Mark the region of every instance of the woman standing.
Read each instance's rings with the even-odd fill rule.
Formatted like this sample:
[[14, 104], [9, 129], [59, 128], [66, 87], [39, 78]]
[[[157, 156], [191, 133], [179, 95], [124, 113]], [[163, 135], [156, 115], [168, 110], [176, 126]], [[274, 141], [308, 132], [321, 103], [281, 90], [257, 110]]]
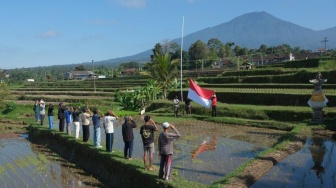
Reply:
[[83, 138], [83, 142], [87, 142], [89, 139], [90, 133], [89, 129], [90, 121], [90, 117], [92, 117], [92, 113], [89, 108], [86, 108], [84, 111], [83, 115], [82, 113], [82, 119], [81, 117], [82, 122]]
[[80, 122], [80, 115], [82, 112], [79, 107], [75, 107], [73, 112], [72, 114], [73, 118], [73, 122], [75, 129], [75, 138], [77, 139], [79, 138]]
[[40, 122], [41, 120], [40, 125], [44, 125], [45, 111], [45, 103], [41, 98], [39, 104], [40, 102]]
[[114, 120], [115, 122], [118, 118], [112, 110], [108, 110], [104, 119], [104, 121], [103, 125], [105, 130], [106, 136], [106, 151], [108, 152], [112, 152], [113, 141], [114, 127]]
[[48, 109], [48, 115], [49, 129], [53, 129], [53, 119], [54, 113], [53, 112], [54, 108], [54, 104], [52, 103], [50, 103]]

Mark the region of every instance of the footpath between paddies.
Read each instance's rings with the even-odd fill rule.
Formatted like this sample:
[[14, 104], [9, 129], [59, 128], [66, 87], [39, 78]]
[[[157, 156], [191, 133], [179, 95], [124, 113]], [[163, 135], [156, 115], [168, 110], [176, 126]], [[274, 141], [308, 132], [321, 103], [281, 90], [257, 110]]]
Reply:
[[157, 187], [169, 188], [178, 187], [184, 188], [193, 187], [205, 187], [207, 186], [194, 182], [188, 181], [178, 176], [174, 177], [174, 180], [169, 182], [158, 179], [158, 175], [156, 171], [152, 171], [144, 170], [142, 160], [124, 160], [122, 152], [117, 150], [111, 154], [102, 150], [99, 150], [90, 144], [75, 140], [75, 138], [60, 132], [36, 125], [29, 125], [29, 139], [32, 143], [46, 146], [62, 157], [92, 174], [108, 187], [135, 187], [139, 188], [144, 187], [148, 188]]

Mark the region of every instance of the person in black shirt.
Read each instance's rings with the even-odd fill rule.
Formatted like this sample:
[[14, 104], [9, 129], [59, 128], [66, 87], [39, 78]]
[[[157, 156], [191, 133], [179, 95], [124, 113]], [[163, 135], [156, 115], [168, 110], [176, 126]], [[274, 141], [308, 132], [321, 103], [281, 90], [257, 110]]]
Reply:
[[[140, 132], [143, 143], [144, 151], [144, 168], [150, 170], [154, 170], [153, 165], [153, 157], [155, 149], [154, 146], [154, 131], [156, 131], [158, 130], [157, 126], [154, 121], [150, 118], [151, 117], [147, 115], [144, 117], [145, 123], [145, 125], [142, 125], [140, 128]], [[149, 167], [146, 165], [148, 156], [149, 156]]]
[[124, 158], [127, 159], [132, 160], [133, 144], [134, 136], [133, 132], [133, 128], [135, 128], [137, 127], [136, 123], [133, 119], [132, 116], [125, 116], [125, 121], [123, 125], [122, 126], [122, 133], [124, 144]]
[[65, 107], [63, 102], [62, 102], [60, 103], [59, 104], [58, 114], [59, 124], [59, 130], [60, 132], [64, 132], [65, 118], [65, 113], [64, 115], [65, 109]]

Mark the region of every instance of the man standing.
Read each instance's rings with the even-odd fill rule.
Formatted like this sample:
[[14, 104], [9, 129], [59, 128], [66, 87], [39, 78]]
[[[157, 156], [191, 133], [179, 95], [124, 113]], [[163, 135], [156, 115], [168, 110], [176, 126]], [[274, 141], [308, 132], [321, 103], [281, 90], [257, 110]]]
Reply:
[[125, 116], [125, 121], [123, 125], [122, 126], [122, 133], [124, 144], [124, 158], [127, 159], [132, 160], [133, 144], [134, 137], [133, 130], [133, 129], [137, 127], [136, 123], [133, 119], [132, 116]]
[[[144, 117], [145, 123], [145, 125], [142, 125], [140, 129], [140, 132], [143, 143], [144, 151], [144, 168], [150, 170], [154, 170], [153, 165], [154, 146], [154, 131], [156, 131], [158, 130], [157, 126], [154, 121], [150, 118], [151, 117], [147, 115]], [[149, 167], [146, 166], [148, 155], [149, 157]]]
[[[169, 124], [168, 122], [163, 122], [163, 127], [164, 131], [160, 133], [158, 141], [159, 155], [161, 156], [159, 174], [159, 178], [165, 179], [166, 180], [170, 180], [172, 165], [173, 144], [173, 139], [180, 137], [180, 134], [173, 124]], [[168, 131], [170, 127], [174, 132], [175, 133], [169, 133]], [[165, 173], [164, 171], [165, 168]]]
[[173, 100], [174, 106], [174, 116], [177, 117], [178, 117], [179, 107], [180, 102], [177, 95], [176, 97], [175, 95], [175, 99]]
[[211, 109], [212, 107], [212, 114], [211, 112], [212, 116], [212, 117], [216, 117], [217, 115], [217, 100], [215, 92], [212, 97], [212, 104]]
[[64, 132], [65, 118], [65, 113], [64, 115], [65, 110], [64, 103], [62, 102], [60, 103], [59, 104], [58, 114], [59, 124], [59, 130], [60, 132]]

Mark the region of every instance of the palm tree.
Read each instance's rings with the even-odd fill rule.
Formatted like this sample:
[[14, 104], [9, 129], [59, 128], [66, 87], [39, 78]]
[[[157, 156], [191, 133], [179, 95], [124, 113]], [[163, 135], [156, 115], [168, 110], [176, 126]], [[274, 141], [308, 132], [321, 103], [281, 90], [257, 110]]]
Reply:
[[179, 72], [177, 68], [177, 65], [179, 61], [179, 59], [177, 59], [171, 60], [171, 56], [168, 53], [164, 54], [155, 53], [155, 54], [151, 63], [147, 64], [147, 67], [150, 74], [150, 77], [157, 81], [157, 82], [162, 91], [165, 99], [167, 97], [167, 93], [169, 85], [175, 78], [178, 74]]

